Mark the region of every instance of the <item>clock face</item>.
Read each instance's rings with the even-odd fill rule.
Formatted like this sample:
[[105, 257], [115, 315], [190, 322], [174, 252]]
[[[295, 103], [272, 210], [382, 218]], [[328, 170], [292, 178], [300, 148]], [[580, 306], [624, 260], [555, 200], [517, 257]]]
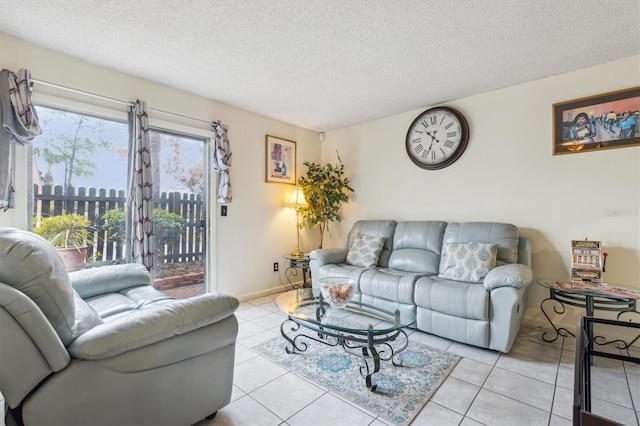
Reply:
[[467, 121], [461, 113], [451, 107], [436, 107], [423, 112], [413, 121], [408, 130], [406, 138], [406, 150], [411, 160], [421, 168], [433, 170], [447, 167], [456, 161], [462, 154], [466, 148], [469, 135]]

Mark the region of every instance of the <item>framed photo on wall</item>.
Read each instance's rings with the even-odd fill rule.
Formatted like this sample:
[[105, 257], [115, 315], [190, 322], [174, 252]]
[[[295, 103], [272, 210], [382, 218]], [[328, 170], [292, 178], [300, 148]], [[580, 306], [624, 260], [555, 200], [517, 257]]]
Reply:
[[553, 155], [567, 154], [625, 147], [640, 146], [640, 86], [627, 89], [578, 99], [554, 104], [553, 109], [554, 134]]
[[266, 182], [275, 183], [283, 183], [295, 185], [297, 181], [296, 176], [296, 142], [269, 135], [266, 135]]

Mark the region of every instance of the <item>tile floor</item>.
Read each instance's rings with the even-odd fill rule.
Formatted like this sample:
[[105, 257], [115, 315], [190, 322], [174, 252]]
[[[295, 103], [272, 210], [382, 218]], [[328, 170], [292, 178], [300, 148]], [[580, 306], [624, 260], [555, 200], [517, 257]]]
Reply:
[[[560, 338], [551, 344], [541, 341], [541, 330], [523, 326], [511, 351], [507, 355], [458, 343], [416, 331], [409, 334], [411, 339], [464, 357], [413, 421], [411, 425], [571, 425], [573, 393], [575, 338]], [[219, 411], [215, 420], [198, 422], [198, 426], [244, 425], [387, 425], [385, 421], [374, 414], [352, 404], [254, 352], [251, 347], [280, 334], [279, 327], [284, 317], [275, 304], [273, 295], [242, 303], [237, 312], [240, 324], [236, 357], [236, 366], [232, 402]], [[640, 365], [616, 362], [608, 360], [593, 367], [593, 411], [624, 424], [637, 426], [640, 413], [633, 409], [640, 406]], [[639, 356], [640, 350], [632, 355]]]
[[[541, 330], [523, 327], [510, 353], [502, 354], [465, 345], [415, 331], [410, 334], [410, 339], [463, 356], [463, 358], [414, 420], [412, 425], [519, 425], [571, 425], [573, 393], [574, 338], [568, 338], [545, 344], [541, 339]], [[236, 357], [235, 383], [231, 403], [219, 411], [215, 420], [198, 422], [197, 426], [246, 425], [333, 425], [337, 426], [358, 425], [382, 426], [388, 424], [374, 414], [352, 404], [281, 367], [252, 350], [255, 345], [280, 334], [279, 327], [284, 317], [275, 305], [275, 295], [242, 303], [237, 312], [240, 324]], [[639, 426], [640, 412], [633, 409], [640, 406], [640, 365], [599, 359], [592, 368], [593, 392], [592, 411], [626, 425]], [[631, 349], [631, 356], [640, 357], [640, 349]], [[0, 407], [5, 402], [0, 393]]]

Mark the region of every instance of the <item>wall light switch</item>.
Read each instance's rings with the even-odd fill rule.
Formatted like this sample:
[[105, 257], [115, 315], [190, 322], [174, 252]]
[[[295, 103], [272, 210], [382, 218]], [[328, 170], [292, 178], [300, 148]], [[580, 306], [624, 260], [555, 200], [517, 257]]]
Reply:
[[221, 216], [227, 216], [227, 207], [228, 206], [225, 205], [221, 206]]

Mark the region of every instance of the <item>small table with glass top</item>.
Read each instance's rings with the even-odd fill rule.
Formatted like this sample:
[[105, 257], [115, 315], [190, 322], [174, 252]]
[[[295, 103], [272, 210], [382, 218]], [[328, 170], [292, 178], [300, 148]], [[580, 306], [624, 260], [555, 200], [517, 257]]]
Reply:
[[309, 264], [310, 260], [309, 256], [306, 254], [299, 255], [291, 254], [284, 254], [283, 257], [289, 261], [289, 265], [285, 271], [284, 274], [292, 288], [297, 288], [298, 286], [293, 284], [290, 277], [291, 276], [297, 277], [299, 268], [302, 271], [303, 287], [304, 288], [310, 287], [310, 280], [307, 279], [308, 275], [310, 272], [310, 268]]
[[[563, 327], [556, 327], [547, 312], [547, 306], [552, 305], [554, 314], [564, 314], [566, 310], [565, 305], [573, 306], [585, 309], [586, 316], [593, 318], [595, 311], [604, 311], [617, 312], [617, 321], [626, 313], [640, 314], [636, 311], [636, 302], [640, 295], [637, 291], [613, 285], [574, 281], [546, 279], [538, 279], [537, 284], [549, 289], [549, 297], [543, 300], [540, 305], [541, 310], [555, 331], [555, 335], [550, 338], [546, 338], [547, 332], [542, 334], [542, 339], [548, 342], [553, 342], [560, 336], [565, 337], [569, 336], [575, 337], [574, 333]], [[601, 336], [596, 336], [595, 341], [600, 344], [606, 344], [610, 342], [598, 342]], [[637, 338], [624, 346], [628, 347], [635, 342]]]
[[368, 390], [375, 391], [377, 386], [373, 382], [372, 376], [380, 370], [380, 361], [391, 361], [394, 366], [403, 366], [400, 354], [408, 347], [408, 337], [403, 328], [413, 325], [414, 321], [403, 321], [398, 310], [391, 312], [367, 304], [356, 302], [349, 302], [344, 309], [334, 308], [320, 297], [315, 297], [311, 288], [287, 291], [276, 298], [276, 304], [288, 317], [281, 325], [281, 334], [288, 342], [286, 353], [306, 352], [308, 340], [331, 346], [342, 346], [346, 352], [360, 357], [364, 363], [360, 370]]

